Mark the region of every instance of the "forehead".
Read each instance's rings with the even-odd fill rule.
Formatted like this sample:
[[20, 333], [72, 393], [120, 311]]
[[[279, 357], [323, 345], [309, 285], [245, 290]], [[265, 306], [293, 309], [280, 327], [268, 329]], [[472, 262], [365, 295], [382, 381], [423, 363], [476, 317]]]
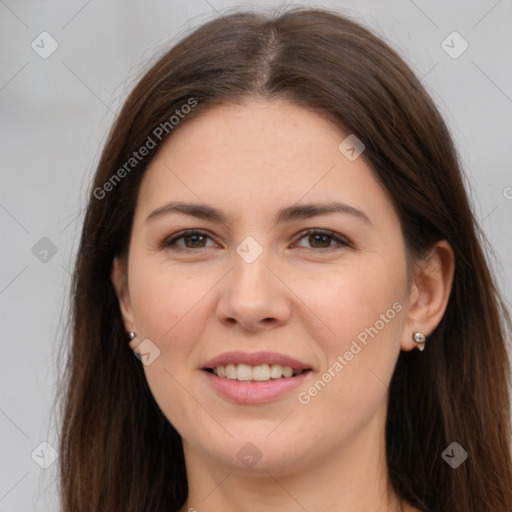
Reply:
[[359, 206], [365, 205], [376, 214], [391, 210], [391, 205], [379, 183], [375, 179], [370, 168], [361, 157], [351, 161], [338, 148], [348, 135], [312, 110], [283, 101], [253, 101], [244, 105], [226, 104], [210, 108], [182, 125], [164, 144], [148, 167], [142, 183], [139, 198], [140, 206], [146, 213], [170, 200], [189, 200], [205, 202], [227, 211], [231, 209], [239, 214], [242, 210], [248, 215], [264, 214], [293, 203], [324, 200], [340, 201]]
[[[283, 101], [273, 101], [253, 100], [245, 104], [223, 104], [210, 108], [178, 129], [167, 142], [162, 153], [171, 158], [188, 157], [192, 156], [198, 161], [209, 161], [218, 165], [222, 160], [226, 168], [236, 165], [244, 169], [257, 166], [264, 161], [275, 166], [285, 167], [287, 162], [293, 163], [304, 159], [315, 167], [321, 165], [317, 151], [336, 151], [342, 134], [339, 129], [311, 110]], [[201, 150], [192, 155], [192, 150]], [[300, 169], [296, 169], [298, 178]]]

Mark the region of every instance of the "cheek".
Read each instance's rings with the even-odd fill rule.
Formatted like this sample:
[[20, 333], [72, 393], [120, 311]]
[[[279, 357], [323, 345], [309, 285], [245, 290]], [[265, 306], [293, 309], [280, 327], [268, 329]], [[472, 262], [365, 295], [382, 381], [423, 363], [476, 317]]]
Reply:
[[317, 402], [319, 415], [325, 414], [328, 410], [326, 403], [337, 404], [346, 410], [373, 410], [383, 398], [392, 375], [399, 352], [405, 307], [404, 303], [405, 277], [405, 261], [399, 258], [392, 262], [375, 260], [371, 265], [346, 267], [334, 273], [330, 269], [323, 275], [319, 274], [303, 293], [304, 300], [329, 329], [324, 336], [315, 339], [321, 344], [323, 365], [319, 377], [322, 381], [314, 388], [305, 388], [304, 402], [310, 397]]
[[211, 306], [209, 292], [219, 279], [207, 272], [203, 273], [201, 279], [193, 278], [194, 272], [181, 271], [177, 273], [176, 268], [132, 257], [133, 268], [130, 275], [130, 291], [135, 321], [141, 337], [149, 339], [155, 344], [159, 351], [158, 357], [149, 365], [144, 366], [145, 375], [153, 397], [168, 419], [179, 432], [186, 432], [190, 430], [190, 426], [204, 421], [204, 413], [190, 397], [196, 395], [194, 389], [195, 383], [191, 357], [207, 316], [206, 310]]
[[145, 336], [164, 346], [174, 339], [182, 339], [182, 335], [177, 337], [176, 332], [185, 330], [189, 333], [187, 337], [193, 338], [192, 334], [197, 324], [194, 320], [194, 315], [203, 308], [202, 302], [208, 298], [208, 293], [214, 286], [218, 279], [207, 272], [203, 272], [200, 280], [195, 276], [193, 269], [182, 269], [178, 272], [178, 268], [153, 262], [149, 259], [137, 261], [134, 257], [133, 266], [133, 271], [130, 277], [130, 290], [136, 325], [143, 332]]
[[[400, 329], [401, 317], [398, 310], [404, 310], [405, 270], [391, 273], [388, 265], [381, 261], [381, 264], [347, 266], [334, 272], [331, 268], [317, 273], [313, 279], [297, 288], [297, 292], [329, 329], [331, 333], [329, 345], [329, 352], [341, 350], [361, 333], [366, 332], [376, 325], [379, 335], [395, 333]], [[401, 268], [404, 264], [397, 260], [394, 268]], [[365, 337], [363, 333], [360, 338], [363, 342]], [[298, 277], [296, 282], [300, 282]]]

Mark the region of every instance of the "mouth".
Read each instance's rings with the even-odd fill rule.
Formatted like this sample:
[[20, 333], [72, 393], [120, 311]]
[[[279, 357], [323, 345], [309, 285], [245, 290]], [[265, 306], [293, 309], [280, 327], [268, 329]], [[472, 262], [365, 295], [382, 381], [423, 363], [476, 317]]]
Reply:
[[225, 398], [233, 402], [247, 404], [260, 404], [280, 399], [302, 384], [313, 372], [313, 368], [293, 358], [280, 354], [268, 352], [253, 353], [237, 352], [231, 352], [217, 357], [209, 361], [201, 369], [212, 387]]
[[311, 370], [307, 369], [297, 369], [289, 366], [278, 364], [262, 364], [253, 366], [248, 364], [239, 363], [239, 364], [230, 363], [226, 365], [219, 365], [213, 368], [205, 368], [206, 371], [218, 377], [247, 383], [266, 382], [273, 380], [291, 378], [302, 374]]

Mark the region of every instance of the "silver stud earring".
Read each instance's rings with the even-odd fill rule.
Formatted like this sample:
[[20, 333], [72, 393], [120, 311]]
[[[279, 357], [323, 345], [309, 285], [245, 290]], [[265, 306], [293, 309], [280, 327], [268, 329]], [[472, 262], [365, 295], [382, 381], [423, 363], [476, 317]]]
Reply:
[[128, 336], [130, 340], [130, 341], [134, 339], [136, 337], [136, 333], [132, 331], [130, 331], [129, 333], [128, 331]]
[[412, 335], [412, 339], [416, 342], [419, 350], [423, 351], [425, 347], [426, 337], [422, 332], [418, 331], [414, 331]]

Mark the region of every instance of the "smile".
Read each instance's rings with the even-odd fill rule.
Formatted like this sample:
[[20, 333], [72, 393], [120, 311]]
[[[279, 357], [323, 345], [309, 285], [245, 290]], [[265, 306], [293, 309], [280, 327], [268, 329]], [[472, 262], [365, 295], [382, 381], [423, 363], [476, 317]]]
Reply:
[[215, 375], [219, 377], [242, 382], [258, 382], [269, 381], [275, 379], [289, 378], [301, 374], [305, 370], [299, 369], [295, 369], [289, 366], [285, 366], [280, 364], [262, 364], [253, 366], [241, 363], [237, 364], [231, 363], [226, 365], [220, 365], [209, 370]]
[[262, 404], [284, 399], [293, 395], [293, 391], [302, 385], [314, 375], [314, 367], [287, 355], [269, 351], [253, 353], [242, 351], [235, 351], [221, 354], [205, 362], [201, 369], [207, 385], [217, 395], [230, 402], [238, 404]]

